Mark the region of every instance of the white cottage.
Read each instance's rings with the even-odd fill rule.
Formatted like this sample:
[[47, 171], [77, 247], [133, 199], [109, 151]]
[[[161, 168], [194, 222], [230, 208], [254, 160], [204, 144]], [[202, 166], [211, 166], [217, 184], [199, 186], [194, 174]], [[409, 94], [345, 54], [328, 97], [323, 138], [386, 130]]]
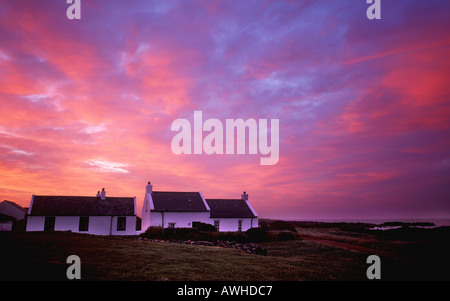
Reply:
[[12, 217], [17, 221], [25, 219], [25, 217], [27, 210], [16, 203], [5, 200], [6, 201], [1, 202], [0, 205], [0, 215], [4, 215]]
[[142, 211], [142, 231], [145, 231], [148, 227], [153, 226], [168, 228], [181, 228], [194, 227], [199, 223], [205, 223], [213, 225], [220, 231], [245, 231], [253, 227], [258, 227], [258, 217], [248, 200], [248, 194], [244, 193], [240, 199], [205, 199], [201, 192], [182, 192], [160, 191], [153, 191], [151, 183], [147, 183], [145, 196]]
[[33, 195], [28, 212], [26, 231], [67, 231], [99, 235], [136, 235], [136, 197], [106, 197], [106, 193], [104, 189], [94, 197], [84, 196], [51, 196]]
[[210, 209], [210, 217], [211, 223], [215, 226], [218, 231], [245, 231], [251, 228], [258, 227], [258, 217], [248, 200], [248, 194], [244, 191], [240, 199], [205, 199]]
[[11, 231], [13, 227], [13, 223], [16, 221], [20, 221], [25, 219], [26, 214], [27, 210], [16, 203], [5, 200], [5, 201], [1, 202], [0, 205], [0, 231]]

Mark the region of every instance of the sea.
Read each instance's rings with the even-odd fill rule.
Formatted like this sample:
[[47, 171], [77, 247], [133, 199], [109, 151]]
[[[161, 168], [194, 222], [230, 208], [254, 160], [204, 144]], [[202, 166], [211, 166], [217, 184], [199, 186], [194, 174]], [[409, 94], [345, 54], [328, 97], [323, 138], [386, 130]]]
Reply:
[[413, 223], [426, 222], [435, 224], [436, 227], [446, 226], [450, 226], [450, 218], [381, 218], [375, 219], [370, 219], [319, 219], [315, 221], [322, 222], [337, 222], [356, 223], [358, 222], [363, 223], [382, 224], [388, 222], [394, 222]]

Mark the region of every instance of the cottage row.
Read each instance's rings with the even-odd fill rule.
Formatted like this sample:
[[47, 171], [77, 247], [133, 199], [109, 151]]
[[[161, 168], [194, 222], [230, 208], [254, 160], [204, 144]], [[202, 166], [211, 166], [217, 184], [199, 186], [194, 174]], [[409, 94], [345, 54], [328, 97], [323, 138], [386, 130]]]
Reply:
[[[141, 232], [136, 230], [136, 197], [107, 197], [104, 189], [95, 196], [51, 196], [33, 195], [31, 201], [27, 216], [26, 231], [68, 231], [100, 235], [135, 235]], [[156, 226], [166, 228], [177, 228], [196, 227], [197, 223], [205, 223], [214, 225], [218, 231], [244, 231], [254, 227], [258, 227], [258, 218], [257, 214], [248, 201], [248, 195], [244, 192], [239, 199], [204, 199], [202, 192], [153, 191], [152, 183], [147, 183], [142, 210], [142, 223], [141, 228], [144, 232], [149, 226]]]

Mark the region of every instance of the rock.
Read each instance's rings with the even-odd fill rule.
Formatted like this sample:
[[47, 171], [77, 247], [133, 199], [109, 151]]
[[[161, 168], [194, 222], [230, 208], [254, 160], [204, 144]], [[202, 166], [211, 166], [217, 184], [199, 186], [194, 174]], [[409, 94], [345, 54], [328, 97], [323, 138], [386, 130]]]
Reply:
[[264, 248], [260, 246], [258, 246], [254, 249], [253, 253], [258, 255], [262, 255], [266, 256], [267, 254], [267, 250]]
[[225, 248], [233, 248], [237, 250], [245, 252], [249, 254], [264, 255], [268, 254], [266, 249], [254, 243], [241, 244], [235, 241], [225, 241], [217, 240], [213, 242], [209, 241], [205, 241], [183, 240], [177, 240], [169, 241], [158, 239], [138, 238], [138, 240], [158, 242], [171, 243], [187, 244], [194, 245], [211, 246], [215, 246]]

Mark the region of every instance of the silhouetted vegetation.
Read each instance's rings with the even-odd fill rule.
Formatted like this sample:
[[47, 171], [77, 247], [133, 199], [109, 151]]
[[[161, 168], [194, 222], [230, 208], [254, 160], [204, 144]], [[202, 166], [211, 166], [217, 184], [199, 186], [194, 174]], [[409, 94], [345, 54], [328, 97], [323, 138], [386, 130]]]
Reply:
[[256, 228], [251, 228], [246, 231], [247, 237], [249, 241], [256, 242], [263, 242], [268, 240], [267, 235], [267, 231], [264, 229], [260, 227]]
[[291, 232], [280, 232], [279, 234], [278, 232], [277, 239], [279, 241], [289, 241], [297, 239], [295, 235]]
[[275, 221], [270, 223], [270, 230], [286, 230], [294, 232], [297, 232], [293, 225], [290, 222], [279, 220]]
[[200, 225], [195, 228], [173, 228], [149, 227], [141, 236], [142, 238], [168, 240], [169, 241], [180, 240], [203, 241], [208, 241], [212, 242], [219, 241], [233, 241], [241, 243], [254, 242], [283, 241], [298, 239], [300, 239], [295, 230], [291, 225], [284, 223], [276, 223], [274, 229], [265, 226], [256, 228], [251, 228], [244, 232], [217, 232], [214, 226], [207, 224]]
[[430, 227], [435, 226], [435, 224], [430, 222], [384, 222], [381, 226], [401, 226], [412, 227]]

